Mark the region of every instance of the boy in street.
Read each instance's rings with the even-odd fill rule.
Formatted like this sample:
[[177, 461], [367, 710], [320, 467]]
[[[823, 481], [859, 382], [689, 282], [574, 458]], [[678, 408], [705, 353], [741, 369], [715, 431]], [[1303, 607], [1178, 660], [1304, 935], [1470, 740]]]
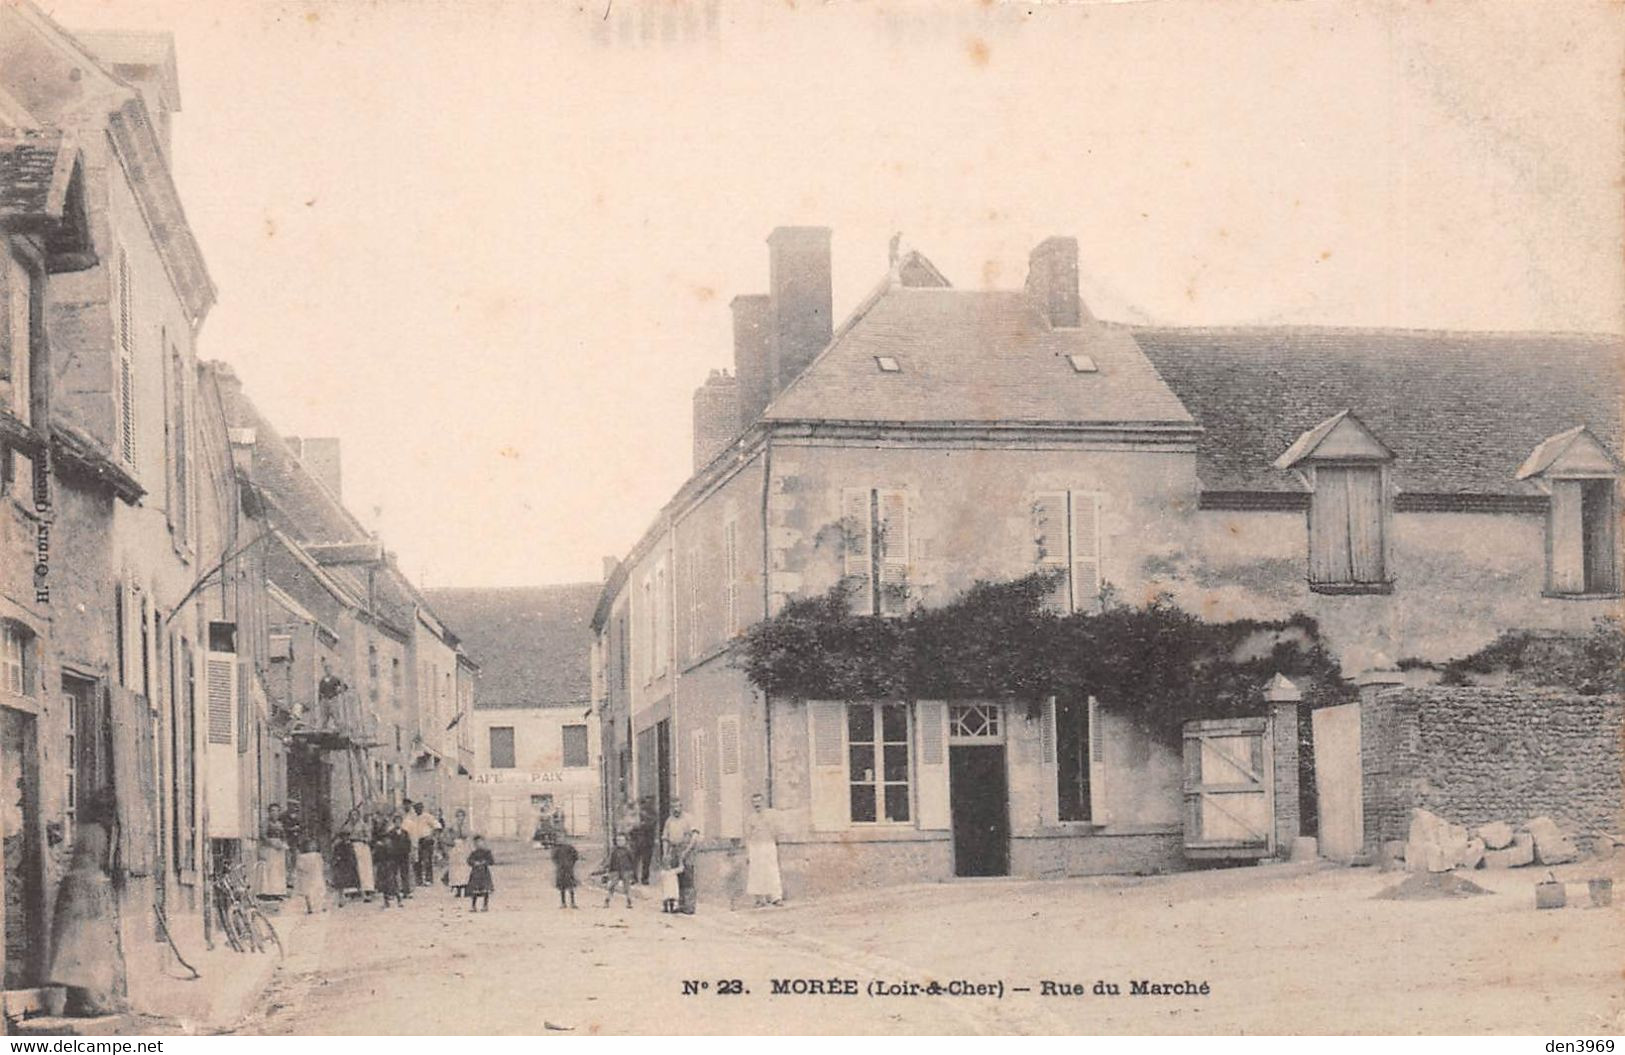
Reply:
[[637, 863], [632, 852], [624, 843], [621, 835], [617, 834], [613, 837], [613, 845], [600, 872], [606, 875], [607, 891], [603, 907], [607, 908], [612, 900], [617, 885], [621, 886], [626, 898], [626, 903], [629, 908], [633, 905], [630, 890], [635, 877]]

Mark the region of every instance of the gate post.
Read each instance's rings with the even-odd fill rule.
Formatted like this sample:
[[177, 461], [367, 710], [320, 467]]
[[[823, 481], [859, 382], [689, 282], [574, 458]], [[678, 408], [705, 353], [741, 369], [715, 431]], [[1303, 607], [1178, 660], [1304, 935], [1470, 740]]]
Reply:
[[1265, 697], [1270, 706], [1274, 788], [1273, 799], [1276, 856], [1285, 857], [1291, 854], [1296, 839], [1301, 833], [1299, 790], [1299, 763], [1300, 751], [1298, 705], [1302, 698], [1301, 692], [1293, 682], [1278, 673], [1266, 688]]

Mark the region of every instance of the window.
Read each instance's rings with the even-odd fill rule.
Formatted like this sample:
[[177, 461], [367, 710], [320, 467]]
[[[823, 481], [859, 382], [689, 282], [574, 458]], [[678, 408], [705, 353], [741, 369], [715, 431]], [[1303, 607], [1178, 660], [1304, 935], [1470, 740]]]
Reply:
[[953, 704], [949, 710], [949, 734], [955, 741], [988, 740], [1001, 738], [1001, 713], [997, 704]]
[[843, 493], [843, 526], [845, 534], [845, 579], [853, 585], [852, 602], [857, 613], [890, 617], [903, 615], [907, 611], [910, 537], [908, 492], [901, 489], [846, 489]]
[[196, 734], [197, 696], [192, 644], [183, 638], [178, 649], [170, 649], [171, 750], [174, 760], [174, 778], [172, 788], [172, 838], [173, 864], [177, 873], [188, 873], [196, 868]]
[[1565, 595], [1611, 594], [1619, 591], [1616, 535], [1617, 511], [1616, 484], [1612, 478], [1552, 479], [1548, 539], [1548, 586], [1551, 593]]
[[192, 501], [191, 470], [189, 452], [188, 406], [185, 364], [178, 350], [170, 346], [170, 386], [171, 408], [168, 423], [171, 450], [170, 455], [174, 478], [170, 498], [170, 525], [181, 548], [191, 547]]
[[122, 248], [117, 251], [114, 294], [116, 311], [115, 319], [118, 355], [119, 431], [119, 451], [122, 462], [131, 467], [135, 466], [137, 439], [137, 400], [134, 385], [133, 353], [134, 341], [131, 278], [126, 252]]
[[1032, 510], [1035, 562], [1039, 570], [1055, 573], [1056, 586], [1048, 604], [1052, 610], [1061, 613], [1098, 610], [1101, 602], [1101, 494], [1081, 491], [1058, 491], [1038, 494], [1034, 499]]
[[74, 693], [64, 693], [63, 702], [67, 720], [67, 730], [65, 760], [65, 811], [70, 827], [74, 821], [80, 796], [78, 769], [78, 754], [80, 749], [79, 702]]
[[653, 663], [652, 676], [659, 677], [666, 673], [669, 661], [670, 641], [669, 622], [671, 610], [671, 593], [669, 577], [665, 559], [661, 558], [656, 564], [654, 576], [654, 608], [651, 614], [652, 650]]
[[1384, 527], [1385, 512], [1383, 467], [1377, 465], [1355, 464], [1320, 464], [1313, 467], [1313, 490], [1310, 501], [1309, 526], [1310, 541], [1309, 576], [1311, 587], [1334, 592], [1379, 592], [1386, 589]]
[[730, 519], [724, 524], [724, 547], [726, 598], [726, 636], [730, 638], [740, 631], [739, 594], [739, 572], [737, 522]]
[[896, 373], [901, 372], [901, 367], [899, 362], [895, 357], [882, 355], [874, 357], [878, 368], [881, 372], [892, 373]]
[[1091, 356], [1084, 354], [1074, 354], [1066, 356], [1074, 372], [1082, 374], [1098, 372], [1098, 366], [1096, 362]]
[[32, 293], [30, 276], [20, 261], [6, 252], [0, 277], [0, 294], [4, 299], [4, 310], [0, 319], [0, 373], [0, 406], [26, 425], [31, 421], [31, 390], [33, 347], [31, 336], [31, 311]]
[[616, 618], [616, 655], [617, 661], [616, 686], [625, 692], [629, 684], [629, 667], [631, 656], [629, 619], [624, 613]]
[[1091, 817], [1090, 747], [1091, 740], [1090, 709], [1086, 701], [1071, 699], [1057, 699], [1055, 707], [1058, 796], [1058, 816], [1060, 821], [1089, 821]]
[[514, 727], [493, 726], [489, 728], [490, 766], [494, 769], [508, 769], [515, 768], [515, 732]]
[[848, 777], [851, 821], [855, 823], [901, 823], [910, 821], [910, 786], [909, 707], [904, 704], [848, 704]]
[[34, 692], [34, 636], [26, 627], [10, 622], [0, 622], [0, 690], [16, 696], [32, 696]]
[[704, 638], [701, 632], [702, 611], [699, 584], [699, 550], [697, 545], [692, 545], [687, 552], [684, 570], [684, 589], [686, 601], [686, 659], [693, 660], [698, 658]]
[[584, 725], [566, 725], [561, 728], [563, 765], [567, 768], [585, 768], [589, 766], [588, 727]]

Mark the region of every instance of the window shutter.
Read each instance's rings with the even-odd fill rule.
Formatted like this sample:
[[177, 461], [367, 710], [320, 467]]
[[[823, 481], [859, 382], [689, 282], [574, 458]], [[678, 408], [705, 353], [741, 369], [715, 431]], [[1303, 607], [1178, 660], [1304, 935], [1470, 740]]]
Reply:
[[119, 365], [120, 427], [120, 454], [125, 463], [133, 466], [135, 462], [137, 426], [133, 371], [133, 327], [130, 278], [127, 255], [121, 248], [117, 257], [116, 288]]
[[811, 765], [810, 784], [811, 821], [814, 830], [829, 831], [847, 829], [850, 821], [850, 805], [847, 779], [846, 706], [841, 701], [813, 701], [807, 703]]
[[948, 725], [948, 708], [945, 703], [936, 701], [920, 701], [916, 704], [917, 750], [916, 774], [917, 778], [918, 828], [928, 830], [948, 830], [951, 826], [949, 771], [947, 747]]
[[909, 575], [910, 553], [909, 549], [910, 537], [908, 494], [903, 490], [885, 490], [877, 492], [878, 531], [879, 565], [881, 586], [879, 615], [888, 616], [899, 616], [906, 613], [908, 601], [906, 590]]
[[1056, 697], [1048, 696], [1043, 701], [1040, 723], [1040, 822], [1045, 825], [1058, 824], [1059, 818], [1056, 713]]
[[690, 794], [689, 799], [692, 824], [704, 835], [708, 833], [707, 813], [709, 800], [707, 775], [706, 730], [696, 729], [691, 732], [691, 755], [688, 762]]
[[731, 715], [718, 718], [719, 778], [719, 835], [724, 838], [741, 838], [743, 834], [743, 784], [740, 725], [740, 717]]
[[1586, 590], [1593, 592], [1615, 592], [1618, 588], [1616, 527], [1618, 519], [1615, 482], [1610, 479], [1595, 479], [1586, 482], [1582, 491], [1582, 533], [1586, 547], [1585, 566]]
[[1088, 698], [1087, 713], [1089, 745], [1090, 821], [1096, 825], [1109, 823], [1109, 812], [1107, 805], [1107, 785], [1104, 729], [1101, 722], [1102, 714], [1096, 698], [1092, 696]]
[[1072, 492], [1071, 497], [1072, 565], [1072, 611], [1095, 611], [1099, 606], [1101, 584], [1100, 541], [1100, 495], [1086, 492]]
[[1350, 567], [1352, 581], [1360, 583], [1376, 583], [1385, 581], [1383, 524], [1382, 470], [1375, 466], [1351, 468], [1347, 473], [1349, 510], [1349, 533]]
[[874, 605], [870, 550], [871, 518], [871, 490], [848, 488], [842, 491], [842, 515], [845, 537], [844, 560], [844, 575], [853, 586], [852, 599], [853, 609], [863, 615], [874, 612]]
[[209, 744], [232, 745], [237, 724], [236, 715], [238, 708], [238, 680], [235, 654], [210, 652], [207, 656], [206, 670], [208, 720], [208, 740]]
[[727, 595], [725, 637], [731, 638], [739, 631], [739, 593], [738, 570], [737, 525], [735, 521], [729, 520], [724, 527], [725, 573]]
[[1583, 593], [1586, 587], [1584, 571], [1583, 482], [1579, 480], [1553, 480], [1551, 486], [1549, 541], [1549, 586], [1553, 593]]
[[1331, 584], [1351, 582], [1353, 572], [1349, 541], [1349, 469], [1340, 467], [1319, 466], [1314, 469], [1314, 487], [1310, 508], [1310, 582]]

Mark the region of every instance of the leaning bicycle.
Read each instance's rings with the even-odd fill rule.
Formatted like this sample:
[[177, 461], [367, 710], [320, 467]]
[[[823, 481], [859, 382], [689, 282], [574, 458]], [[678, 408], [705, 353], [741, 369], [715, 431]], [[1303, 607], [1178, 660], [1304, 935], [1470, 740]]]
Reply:
[[224, 869], [212, 883], [216, 918], [221, 932], [229, 946], [236, 952], [265, 952], [274, 947], [279, 959], [284, 955], [283, 945], [274, 924], [258, 905], [245, 869], [240, 863]]

